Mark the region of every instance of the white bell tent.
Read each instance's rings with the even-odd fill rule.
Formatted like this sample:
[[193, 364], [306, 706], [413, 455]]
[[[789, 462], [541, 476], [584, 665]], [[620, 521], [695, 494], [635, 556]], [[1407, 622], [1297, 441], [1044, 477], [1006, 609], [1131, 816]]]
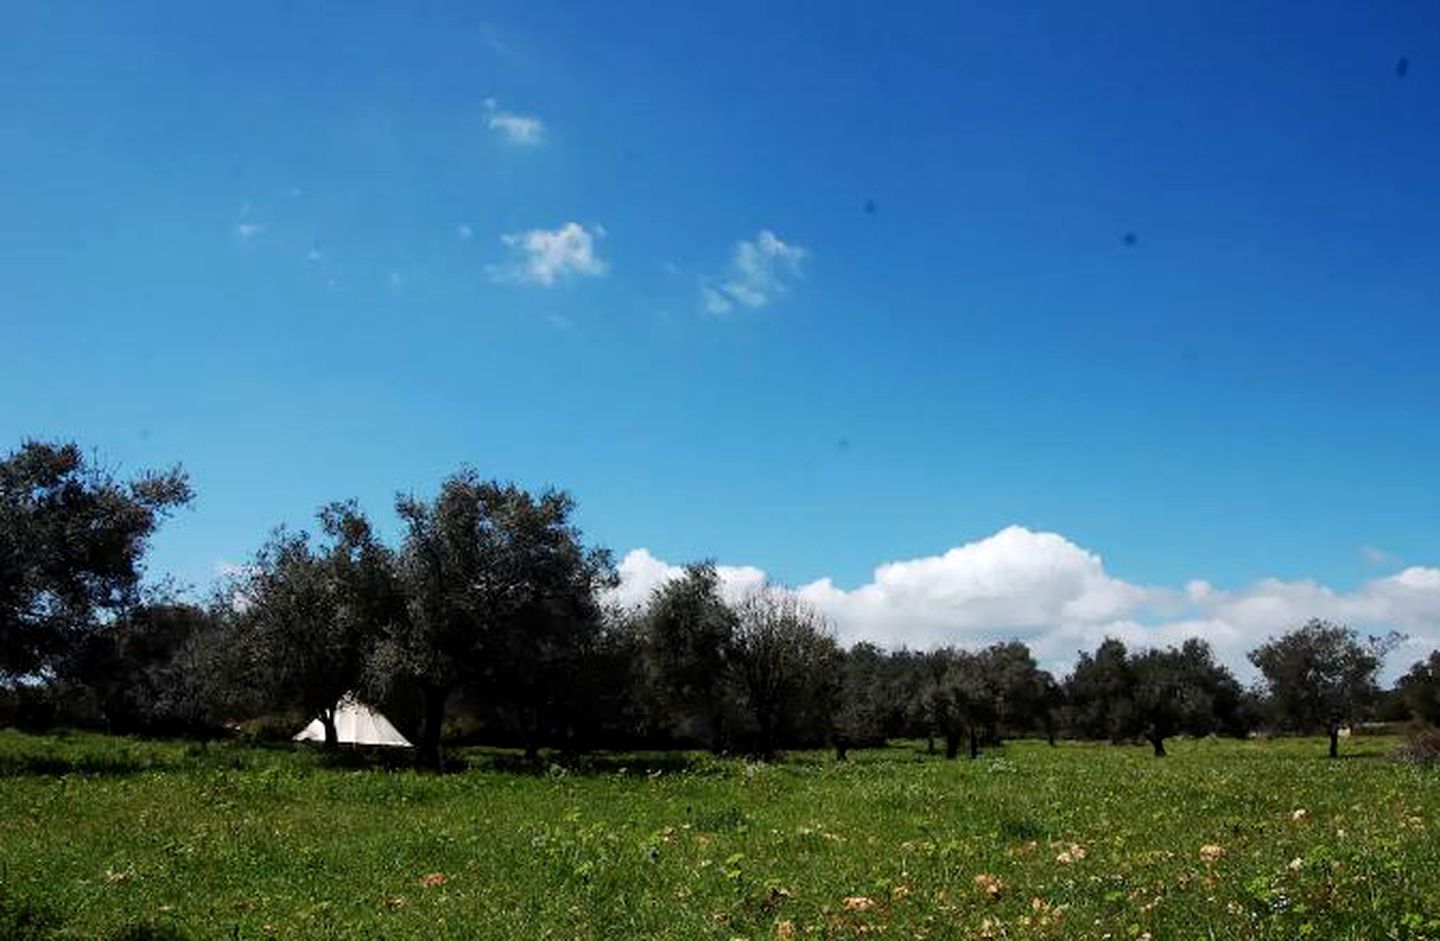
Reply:
[[[378, 711], [359, 701], [350, 694], [345, 694], [335, 706], [335, 724], [338, 743], [349, 745], [411, 747], [411, 743]], [[324, 743], [325, 739], [325, 727], [318, 717], [293, 737], [293, 741]]]

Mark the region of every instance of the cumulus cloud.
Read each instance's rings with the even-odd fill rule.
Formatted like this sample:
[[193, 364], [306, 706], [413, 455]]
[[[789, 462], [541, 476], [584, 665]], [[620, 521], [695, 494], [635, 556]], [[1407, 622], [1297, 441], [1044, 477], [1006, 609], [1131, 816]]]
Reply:
[[488, 98], [484, 103], [487, 114], [486, 119], [488, 128], [511, 144], [526, 146], [536, 146], [543, 142], [545, 130], [543, 121], [535, 116], [519, 114], [502, 109], [494, 98]]
[[[1178, 587], [1139, 585], [1109, 574], [1100, 556], [1057, 534], [1014, 526], [940, 554], [879, 565], [865, 584], [845, 589], [827, 577], [793, 589], [825, 614], [844, 643], [867, 640], [889, 647], [975, 646], [1017, 637], [1029, 643], [1040, 660], [1055, 670], [1069, 667], [1078, 651], [1091, 649], [1109, 635], [1135, 646], [1167, 646], [1195, 636], [1210, 641], [1219, 656], [1243, 677], [1254, 676], [1244, 654], [1268, 637], [1317, 617], [1348, 624], [1364, 632], [1403, 631], [1410, 639], [1393, 657], [1391, 667], [1407, 664], [1440, 644], [1440, 567], [1413, 566], [1395, 574], [1367, 581], [1351, 591], [1339, 591], [1312, 581], [1263, 580], [1231, 591], [1194, 579]], [[645, 550], [634, 550], [622, 561], [616, 598], [626, 604], [641, 604], [653, 588], [682, 571]], [[734, 597], [766, 580], [763, 570], [746, 566], [720, 569], [727, 595]]]
[[596, 253], [596, 241], [605, 235], [603, 227], [587, 228], [576, 222], [568, 222], [553, 230], [537, 229], [503, 235], [500, 240], [511, 250], [513, 257], [509, 263], [490, 268], [494, 280], [550, 286], [565, 278], [603, 276], [608, 270], [608, 264]]
[[[655, 589], [683, 574], [683, 567], [660, 560], [643, 547], [626, 553], [617, 568], [621, 583], [611, 594], [610, 601], [626, 607], [637, 607], [645, 604]], [[739, 601], [748, 593], [766, 583], [766, 574], [754, 566], [717, 566], [721, 594], [729, 602]]]
[[800, 246], [787, 243], [769, 229], [760, 231], [753, 240], [739, 240], [733, 248], [729, 270], [723, 278], [701, 281], [701, 298], [704, 309], [711, 314], [725, 314], [738, 306], [755, 309], [765, 306], [787, 291], [790, 285], [801, 276], [801, 265], [808, 255], [808, 250]]

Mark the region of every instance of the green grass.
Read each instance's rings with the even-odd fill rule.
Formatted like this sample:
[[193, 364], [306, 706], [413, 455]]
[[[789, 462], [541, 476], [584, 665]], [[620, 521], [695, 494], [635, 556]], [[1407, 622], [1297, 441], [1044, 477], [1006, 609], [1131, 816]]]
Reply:
[[[1440, 938], [1440, 774], [1388, 760], [1394, 741], [1360, 739], [1345, 743], [1346, 758], [1327, 762], [1321, 740], [1174, 742], [1169, 759], [1154, 760], [1146, 748], [1019, 742], [971, 763], [924, 756], [912, 745], [855, 754], [847, 765], [807, 752], [770, 766], [674, 756], [611, 756], [580, 770], [529, 775], [509, 770], [495, 753], [472, 753], [474, 770], [444, 775], [329, 767], [314, 754], [227, 744], [201, 747], [81, 735], [45, 738], [0, 731], [0, 937], [139, 939], [702, 938], [850, 937], [1009, 938]], [[1222, 848], [1213, 862], [1200, 858], [1207, 844]], [[976, 876], [999, 879], [994, 898]]]

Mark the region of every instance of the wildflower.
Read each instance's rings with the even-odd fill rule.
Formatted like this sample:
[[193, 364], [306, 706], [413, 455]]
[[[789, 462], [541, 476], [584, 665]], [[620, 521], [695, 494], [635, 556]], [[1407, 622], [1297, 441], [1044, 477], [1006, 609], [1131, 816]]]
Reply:
[[1084, 847], [1078, 844], [1072, 843], [1068, 848], [1056, 856], [1056, 862], [1063, 864], [1068, 864], [1082, 860], [1086, 857], [1087, 853]]
[[1034, 914], [1033, 917], [1027, 915], [1024, 923], [1040, 927], [1046, 927], [1053, 923], [1057, 923], [1061, 920], [1063, 913], [1063, 906], [1056, 906], [1041, 897], [1036, 896], [1031, 898], [1031, 909]]
[[796, 929], [792, 920], [782, 920], [777, 922], [775, 928], [775, 938], [779, 941], [791, 941], [796, 935]]
[[862, 896], [852, 896], [844, 899], [842, 904], [845, 909], [851, 911], [867, 911], [875, 907], [876, 903], [873, 899]]
[[1287, 865], [1288, 869], [1293, 872], [1299, 872], [1303, 867], [1304, 863], [1302, 857], [1294, 857]]
[[1299, 808], [1292, 811], [1291, 816], [1292, 821], [1296, 821], [1297, 822], [1305, 820], [1308, 816], [1308, 811], [1303, 808]]
[[1219, 860], [1224, 854], [1224, 850], [1222, 846], [1215, 844], [1207, 844], [1200, 847], [1199, 852], [1199, 858], [1206, 863], [1213, 863]]
[[436, 887], [444, 885], [448, 881], [446, 874], [439, 872], [427, 874], [421, 877], [419, 881], [420, 885], [427, 887]]
[[1002, 895], [1006, 887], [1000, 879], [994, 875], [982, 873], [975, 877], [974, 882], [991, 901], [998, 900]]

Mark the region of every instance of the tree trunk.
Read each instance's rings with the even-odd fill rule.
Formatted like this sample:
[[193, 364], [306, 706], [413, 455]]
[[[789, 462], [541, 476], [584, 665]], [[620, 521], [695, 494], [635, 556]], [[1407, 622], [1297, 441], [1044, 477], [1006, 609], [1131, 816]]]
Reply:
[[440, 735], [445, 715], [445, 708], [449, 690], [433, 684], [427, 684], [422, 688], [423, 706], [423, 713], [419, 747], [417, 751], [417, 764], [422, 767], [441, 771]]
[[977, 729], [972, 725], [969, 730], [969, 756], [971, 760], [977, 759], [980, 755], [979, 740]]
[[1154, 757], [1159, 758], [1166, 757], [1166, 751], [1164, 745], [1164, 737], [1157, 735], [1152, 735], [1149, 739], [1153, 747]]
[[933, 731], [930, 731], [927, 735], [927, 744], [926, 753], [932, 755], [936, 753], [935, 735]]
[[1056, 729], [1053, 723], [1052, 724], [1048, 724], [1046, 730], [1047, 742], [1050, 747], [1056, 747]]
[[319, 716], [324, 732], [324, 747], [328, 750], [335, 750], [338, 746], [338, 736], [335, 719], [335, 712], [333, 708], [321, 709]]
[[836, 761], [844, 761], [848, 760], [848, 752], [849, 746], [847, 741], [843, 738], [837, 738], [834, 743]]
[[727, 745], [726, 741], [723, 714], [719, 705], [711, 702], [706, 710], [710, 736], [710, 750], [713, 755], [720, 756], [725, 753]]
[[958, 754], [960, 742], [960, 735], [956, 732], [947, 731], [945, 734], [945, 757], [951, 760], [955, 759]]
[[1338, 758], [1338, 750], [1340, 726], [1336, 723], [1331, 723], [1329, 727], [1329, 758], [1333, 759]]
[[773, 719], [769, 707], [762, 707], [756, 709], [756, 714], [759, 739], [759, 757], [766, 762], [772, 761], [774, 756], [774, 748]]

